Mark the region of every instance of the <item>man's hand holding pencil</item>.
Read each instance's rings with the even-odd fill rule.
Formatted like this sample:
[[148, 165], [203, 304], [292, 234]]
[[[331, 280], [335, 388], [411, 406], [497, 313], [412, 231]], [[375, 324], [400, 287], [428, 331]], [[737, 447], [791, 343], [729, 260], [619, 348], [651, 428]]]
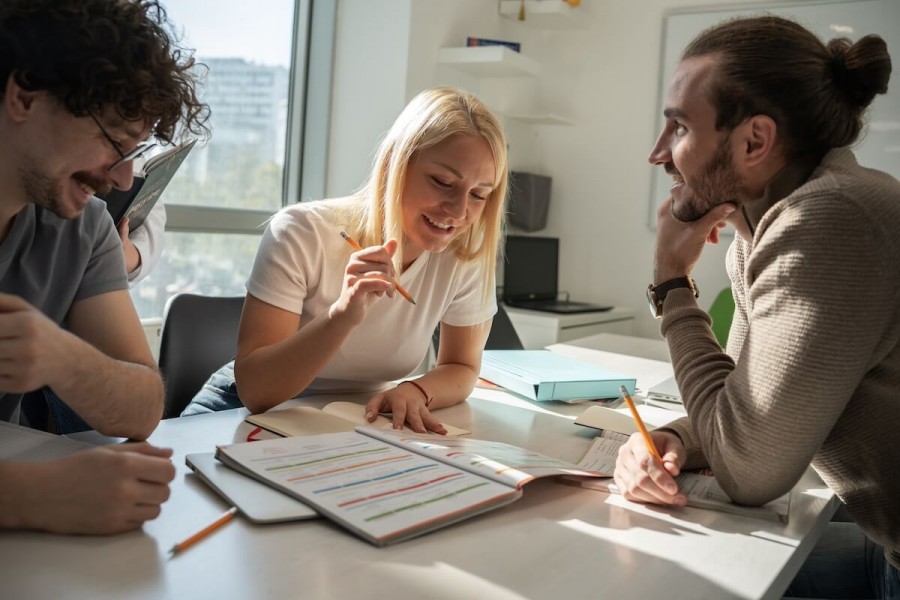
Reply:
[[630, 396], [623, 386], [622, 395], [631, 412], [639, 430], [620, 448], [617, 458], [614, 478], [616, 485], [626, 499], [634, 501], [658, 504], [684, 506], [688, 499], [680, 492], [674, 477], [678, 475], [686, 459], [686, 450], [680, 438], [673, 433], [662, 431], [648, 432]]

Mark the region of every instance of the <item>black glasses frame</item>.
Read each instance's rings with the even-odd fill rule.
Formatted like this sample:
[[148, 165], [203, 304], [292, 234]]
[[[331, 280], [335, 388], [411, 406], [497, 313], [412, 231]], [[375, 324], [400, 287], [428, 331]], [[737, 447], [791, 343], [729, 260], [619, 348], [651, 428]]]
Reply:
[[123, 163], [135, 160], [141, 157], [148, 151], [156, 146], [156, 143], [147, 141], [138, 143], [130, 152], [123, 152], [118, 143], [110, 136], [101, 123], [92, 112], [88, 112], [88, 114], [96, 124], [103, 135], [116, 151], [120, 158], [107, 168], [107, 171], [111, 171]]

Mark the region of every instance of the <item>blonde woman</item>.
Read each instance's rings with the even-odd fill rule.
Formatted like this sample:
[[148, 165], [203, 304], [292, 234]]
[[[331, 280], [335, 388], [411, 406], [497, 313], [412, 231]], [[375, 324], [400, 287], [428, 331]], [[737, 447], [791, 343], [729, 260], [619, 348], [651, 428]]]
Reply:
[[[429, 411], [461, 402], [472, 392], [479, 370], [482, 351], [496, 309], [494, 268], [504, 221], [508, 166], [505, 136], [498, 121], [475, 96], [452, 88], [436, 88], [421, 92], [406, 106], [381, 143], [369, 179], [359, 192], [349, 197], [297, 204], [283, 209], [268, 224], [250, 278], [239, 331], [237, 358], [212, 377], [182, 415], [244, 406], [258, 414], [296, 396], [325, 393], [372, 392], [365, 411], [372, 421], [379, 412], [392, 412], [395, 428], [405, 424], [417, 431], [446, 432]], [[437, 324], [441, 326], [437, 366], [413, 382], [394, 383], [412, 373], [426, 355]], [[416, 300], [414, 305], [397, 293], [396, 280]], [[343, 230], [363, 248], [355, 252], [341, 236]]]

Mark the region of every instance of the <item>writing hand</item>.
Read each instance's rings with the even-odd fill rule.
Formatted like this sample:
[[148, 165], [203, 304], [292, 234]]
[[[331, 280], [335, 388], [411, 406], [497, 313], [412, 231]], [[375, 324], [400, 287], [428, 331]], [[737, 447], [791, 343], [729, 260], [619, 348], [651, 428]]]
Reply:
[[686, 457], [686, 449], [678, 436], [667, 432], [650, 432], [651, 437], [663, 460], [663, 466], [652, 456], [643, 437], [640, 433], [633, 434], [620, 449], [617, 458], [614, 478], [616, 485], [625, 498], [634, 501], [659, 504], [684, 506], [687, 498], [679, 492], [674, 477], [678, 475]]

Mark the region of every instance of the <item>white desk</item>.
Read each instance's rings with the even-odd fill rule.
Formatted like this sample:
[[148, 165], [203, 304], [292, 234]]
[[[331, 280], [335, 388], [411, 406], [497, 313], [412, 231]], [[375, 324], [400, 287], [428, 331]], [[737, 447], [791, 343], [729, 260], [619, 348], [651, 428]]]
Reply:
[[634, 326], [634, 309], [619, 307], [615, 307], [607, 311], [572, 314], [561, 314], [510, 307], [505, 305], [505, 309], [514, 327], [526, 349], [538, 349], [552, 344], [565, 342], [601, 333], [632, 335]]
[[[0, 532], [0, 588], [5, 598], [388, 598], [651, 598], [778, 598], [826, 526], [837, 503], [831, 493], [810, 474], [797, 487], [788, 526], [697, 509], [670, 510], [628, 503], [621, 497], [540, 480], [528, 485], [523, 498], [513, 504], [416, 539], [379, 549], [324, 520], [254, 526], [239, 518], [175, 558], [166, 556], [169, 547], [217, 517], [227, 506], [189, 473], [183, 462], [185, 453], [212, 450], [214, 445], [243, 440], [251, 428], [243, 423], [244, 409], [222, 413], [164, 421], [151, 438], [154, 443], [174, 447], [178, 474], [160, 517], [137, 532], [109, 537], [63, 536], [29, 532]], [[530, 402], [497, 390], [476, 389], [470, 401], [440, 412], [441, 420], [473, 430], [473, 436], [509, 442], [570, 460], [580, 459], [594, 433], [570, 422], [586, 406]], [[654, 380], [659, 361], [632, 358], [631, 366], [647, 366], [647, 373], [635, 373], [642, 384]], [[621, 356], [595, 350], [584, 355], [600, 361]]]

